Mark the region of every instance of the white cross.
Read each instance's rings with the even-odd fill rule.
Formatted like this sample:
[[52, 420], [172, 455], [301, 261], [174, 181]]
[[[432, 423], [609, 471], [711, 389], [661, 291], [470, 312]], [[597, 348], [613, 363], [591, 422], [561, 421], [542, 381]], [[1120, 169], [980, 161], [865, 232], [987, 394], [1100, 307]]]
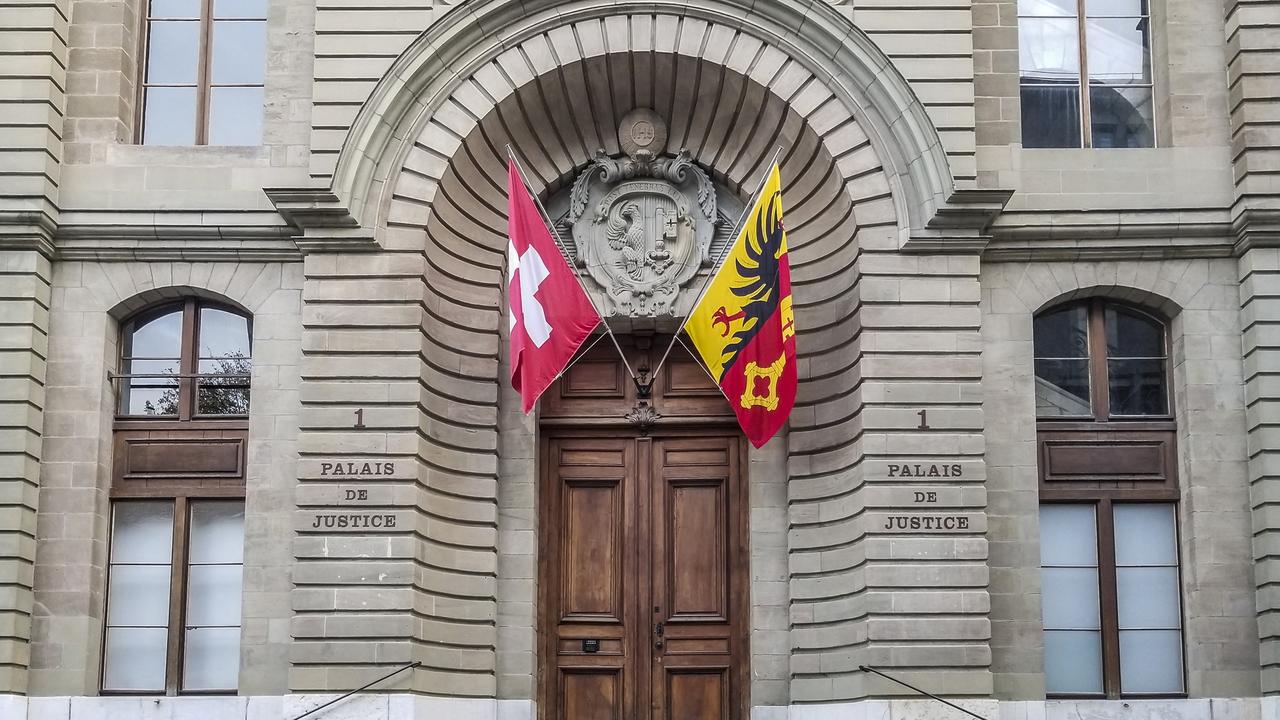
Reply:
[[[541, 347], [550, 337], [552, 329], [547, 320], [543, 307], [535, 295], [541, 284], [549, 275], [549, 271], [534, 247], [530, 246], [523, 255], [518, 255], [515, 245], [509, 242], [509, 267], [514, 268], [511, 272], [513, 282], [518, 271], [523, 325], [527, 334], [537, 347]], [[515, 313], [510, 313], [510, 329], [514, 329], [516, 325]]]

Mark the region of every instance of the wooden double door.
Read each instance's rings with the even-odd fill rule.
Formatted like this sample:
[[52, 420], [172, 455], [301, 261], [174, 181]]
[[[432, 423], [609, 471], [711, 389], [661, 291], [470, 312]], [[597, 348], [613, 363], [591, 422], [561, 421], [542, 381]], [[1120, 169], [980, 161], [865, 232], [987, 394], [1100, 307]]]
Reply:
[[745, 720], [747, 711], [749, 589], [743, 440], [735, 433], [709, 431], [644, 435], [627, 430], [559, 431], [544, 433], [540, 517], [540, 715], [545, 720]]

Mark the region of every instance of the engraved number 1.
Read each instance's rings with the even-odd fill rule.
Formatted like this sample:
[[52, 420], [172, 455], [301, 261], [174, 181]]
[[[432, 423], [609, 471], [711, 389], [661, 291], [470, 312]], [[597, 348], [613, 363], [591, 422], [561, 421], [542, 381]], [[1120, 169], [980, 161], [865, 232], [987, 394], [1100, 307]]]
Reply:
[[355, 429], [364, 428], [365, 426], [363, 422], [363, 408], [354, 411], [356, 418]]
[[929, 425], [927, 423], [927, 411], [923, 409], [917, 412], [920, 417], [920, 423], [917, 429], [929, 429]]

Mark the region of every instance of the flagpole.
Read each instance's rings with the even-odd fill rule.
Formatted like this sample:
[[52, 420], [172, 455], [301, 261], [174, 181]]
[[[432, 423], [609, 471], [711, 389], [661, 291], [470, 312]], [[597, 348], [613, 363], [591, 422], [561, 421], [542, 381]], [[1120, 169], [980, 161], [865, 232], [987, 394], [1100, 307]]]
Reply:
[[[778, 146], [770, 162], [765, 166], [766, 170], [757, 187], [743, 211], [728, 241], [721, 248], [694, 301], [690, 308], [695, 310], [708, 290], [711, 280], [717, 275], [724, 258], [728, 251], [735, 243], [749, 214], [756, 203], [770, 175], [772, 168], [777, 164], [783, 150], [782, 146]], [[670, 343], [654, 370], [652, 376], [656, 377], [659, 370], [663, 367], [679, 337], [683, 327], [683, 320], [675, 329]], [[689, 314], [683, 319], [687, 321]]]
[[556, 226], [537, 194], [531, 191], [527, 176], [522, 165], [513, 150], [512, 146], [508, 143], [506, 149], [510, 161], [514, 163], [526, 190], [533, 199], [546, 225], [550, 230], [557, 245], [566, 259], [571, 265], [571, 271], [605, 329], [605, 333], [610, 337], [621, 359], [633, 382], [639, 387], [640, 382], [635, 372], [630, 365], [616, 337], [586, 286], [583, 282], [579, 272], [573, 267], [569, 258], [573, 257], [559, 233]]

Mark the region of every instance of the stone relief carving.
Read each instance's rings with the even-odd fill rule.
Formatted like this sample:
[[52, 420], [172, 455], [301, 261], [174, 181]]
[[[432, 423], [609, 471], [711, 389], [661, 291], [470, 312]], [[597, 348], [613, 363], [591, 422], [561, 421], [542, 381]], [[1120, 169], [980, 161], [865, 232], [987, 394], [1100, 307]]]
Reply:
[[652, 111], [640, 109], [627, 114], [619, 127], [620, 144], [629, 157], [613, 159], [599, 149], [594, 160], [576, 179], [571, 190], [567, 220], [574, 240], [575, 260], [602, 289], [608, 300], [603, 312], [609, 316], [654, 317], [671, 315], [678, 292], [711, 260], [710, 249], [718, 220], [716, 191], [708, 175], [694, 164], [687, 150], [674, 156], [658, 157], [666, 141], [666, 127]]

